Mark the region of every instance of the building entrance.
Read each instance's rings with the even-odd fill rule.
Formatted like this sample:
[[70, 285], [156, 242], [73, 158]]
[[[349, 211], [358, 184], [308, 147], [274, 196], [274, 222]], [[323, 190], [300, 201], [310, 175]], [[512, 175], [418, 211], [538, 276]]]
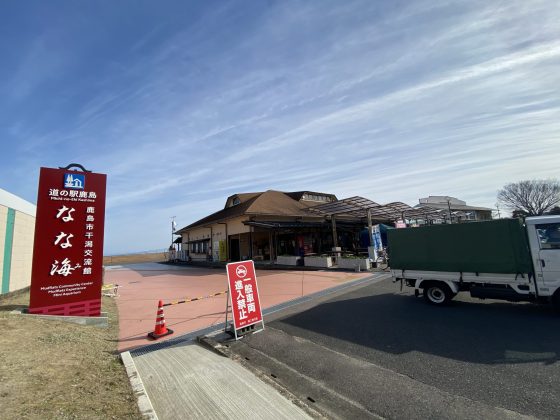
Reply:
[[235, 262], [240, 261], [240, 246], [239, 239], [237, 238], [231, 238], [230, 241], [229, 245], [230, 255], [230, 260], [231, 262]]

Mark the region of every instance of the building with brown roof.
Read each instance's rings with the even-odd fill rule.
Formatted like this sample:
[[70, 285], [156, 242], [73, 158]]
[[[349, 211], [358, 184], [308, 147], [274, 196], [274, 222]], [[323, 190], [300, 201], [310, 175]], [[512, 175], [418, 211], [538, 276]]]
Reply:
[[[324, 215], [313, 213], [307, 210], [312, 207], [337, 201], [337, 197], [331, 194], [308, 191], [288, 192], [270, 190], [263, 192], [235, 194], [227, 198], [224, 208], [177, 231], [176, 234], [181, 235], [182, 250], [187, 252], [191, 260], [235, 261], [251, 258], [258, 260], [271, 260], [280, 255], [312, 254], [330, 251], [333, 245], [331, 225]], [[363, 223], [348, 217], [345, 225], [343, 221], [338, 233], [344, 238], [346, 228], [355, 231], [363, 227]]]

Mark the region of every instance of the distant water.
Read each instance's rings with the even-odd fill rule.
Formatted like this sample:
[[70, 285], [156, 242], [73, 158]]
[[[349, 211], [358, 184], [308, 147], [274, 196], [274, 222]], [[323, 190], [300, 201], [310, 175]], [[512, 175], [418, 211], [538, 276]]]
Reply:
[[150, 250], [143, 251], [129, 252], [124, 252], [114, 253], [103, 255], [109, 257], [115, 256], [134, 255], [147, 254], [165, 252], [169, 250], [167, 249], [154, 249]]

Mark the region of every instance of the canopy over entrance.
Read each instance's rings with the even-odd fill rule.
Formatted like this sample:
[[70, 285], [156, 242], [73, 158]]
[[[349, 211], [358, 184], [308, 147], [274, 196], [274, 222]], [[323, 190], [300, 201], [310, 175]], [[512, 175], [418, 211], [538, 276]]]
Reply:
[[307, 211], [311, 213], [327, 216], [343, 215], [347, 216], [393, 222], [397, 220], [412, 219], [423, 219], [427, 220], [444, 218], [448, 210], [427, 206], [413, 207], [401, 202], [393, 202], [382, 205], [363, 197], [355, 196], [334, 202], [327, 203], [309, 208]]
[[332, 229], [333, 238], [337, 247], [336, 239], [337, 235], [336, 227], [338, 216], [366, 219], [370, 237], [373, 235], [373, 219], [377, 222], [387, 222], [391, 223], [398, 220], [415, 219], [425, 219], [427, 224], [431, 220], [445, 218], [445, 210], [424, 206], [414, 208], [402, 202], [393, 202], [382, 205], [360, 196], [355, 196], [334, 202], [327, 203], [309, 208], [308, 212], [325, 216], [330, 216]]

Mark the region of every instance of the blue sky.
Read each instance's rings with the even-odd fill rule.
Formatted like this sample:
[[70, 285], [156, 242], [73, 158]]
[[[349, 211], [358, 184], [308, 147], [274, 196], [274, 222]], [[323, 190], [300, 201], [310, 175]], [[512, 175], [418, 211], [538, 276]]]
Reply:
[[400, 200], [412, 205], [426, 195], [452, 195], [474, 205], [495, 206], [497, 190], [506, 183], [523, 179], [560, 178], [560, 2], [556, 1], [448, 1], [236, 1], [4, 2], [0, 16], [0, 165], [0, 187], [35, 203], [39, 167], [59, 167], [75, 161], [94, 171], [108, 174], [105, 254], [166, 248], [170, 241], [170, 216], [174, 216], [181, 227], [223, 207], [226, 197], [236, 192], [313, 190], [334, 193], [340, 198], [360, 195], [381, 203]]

